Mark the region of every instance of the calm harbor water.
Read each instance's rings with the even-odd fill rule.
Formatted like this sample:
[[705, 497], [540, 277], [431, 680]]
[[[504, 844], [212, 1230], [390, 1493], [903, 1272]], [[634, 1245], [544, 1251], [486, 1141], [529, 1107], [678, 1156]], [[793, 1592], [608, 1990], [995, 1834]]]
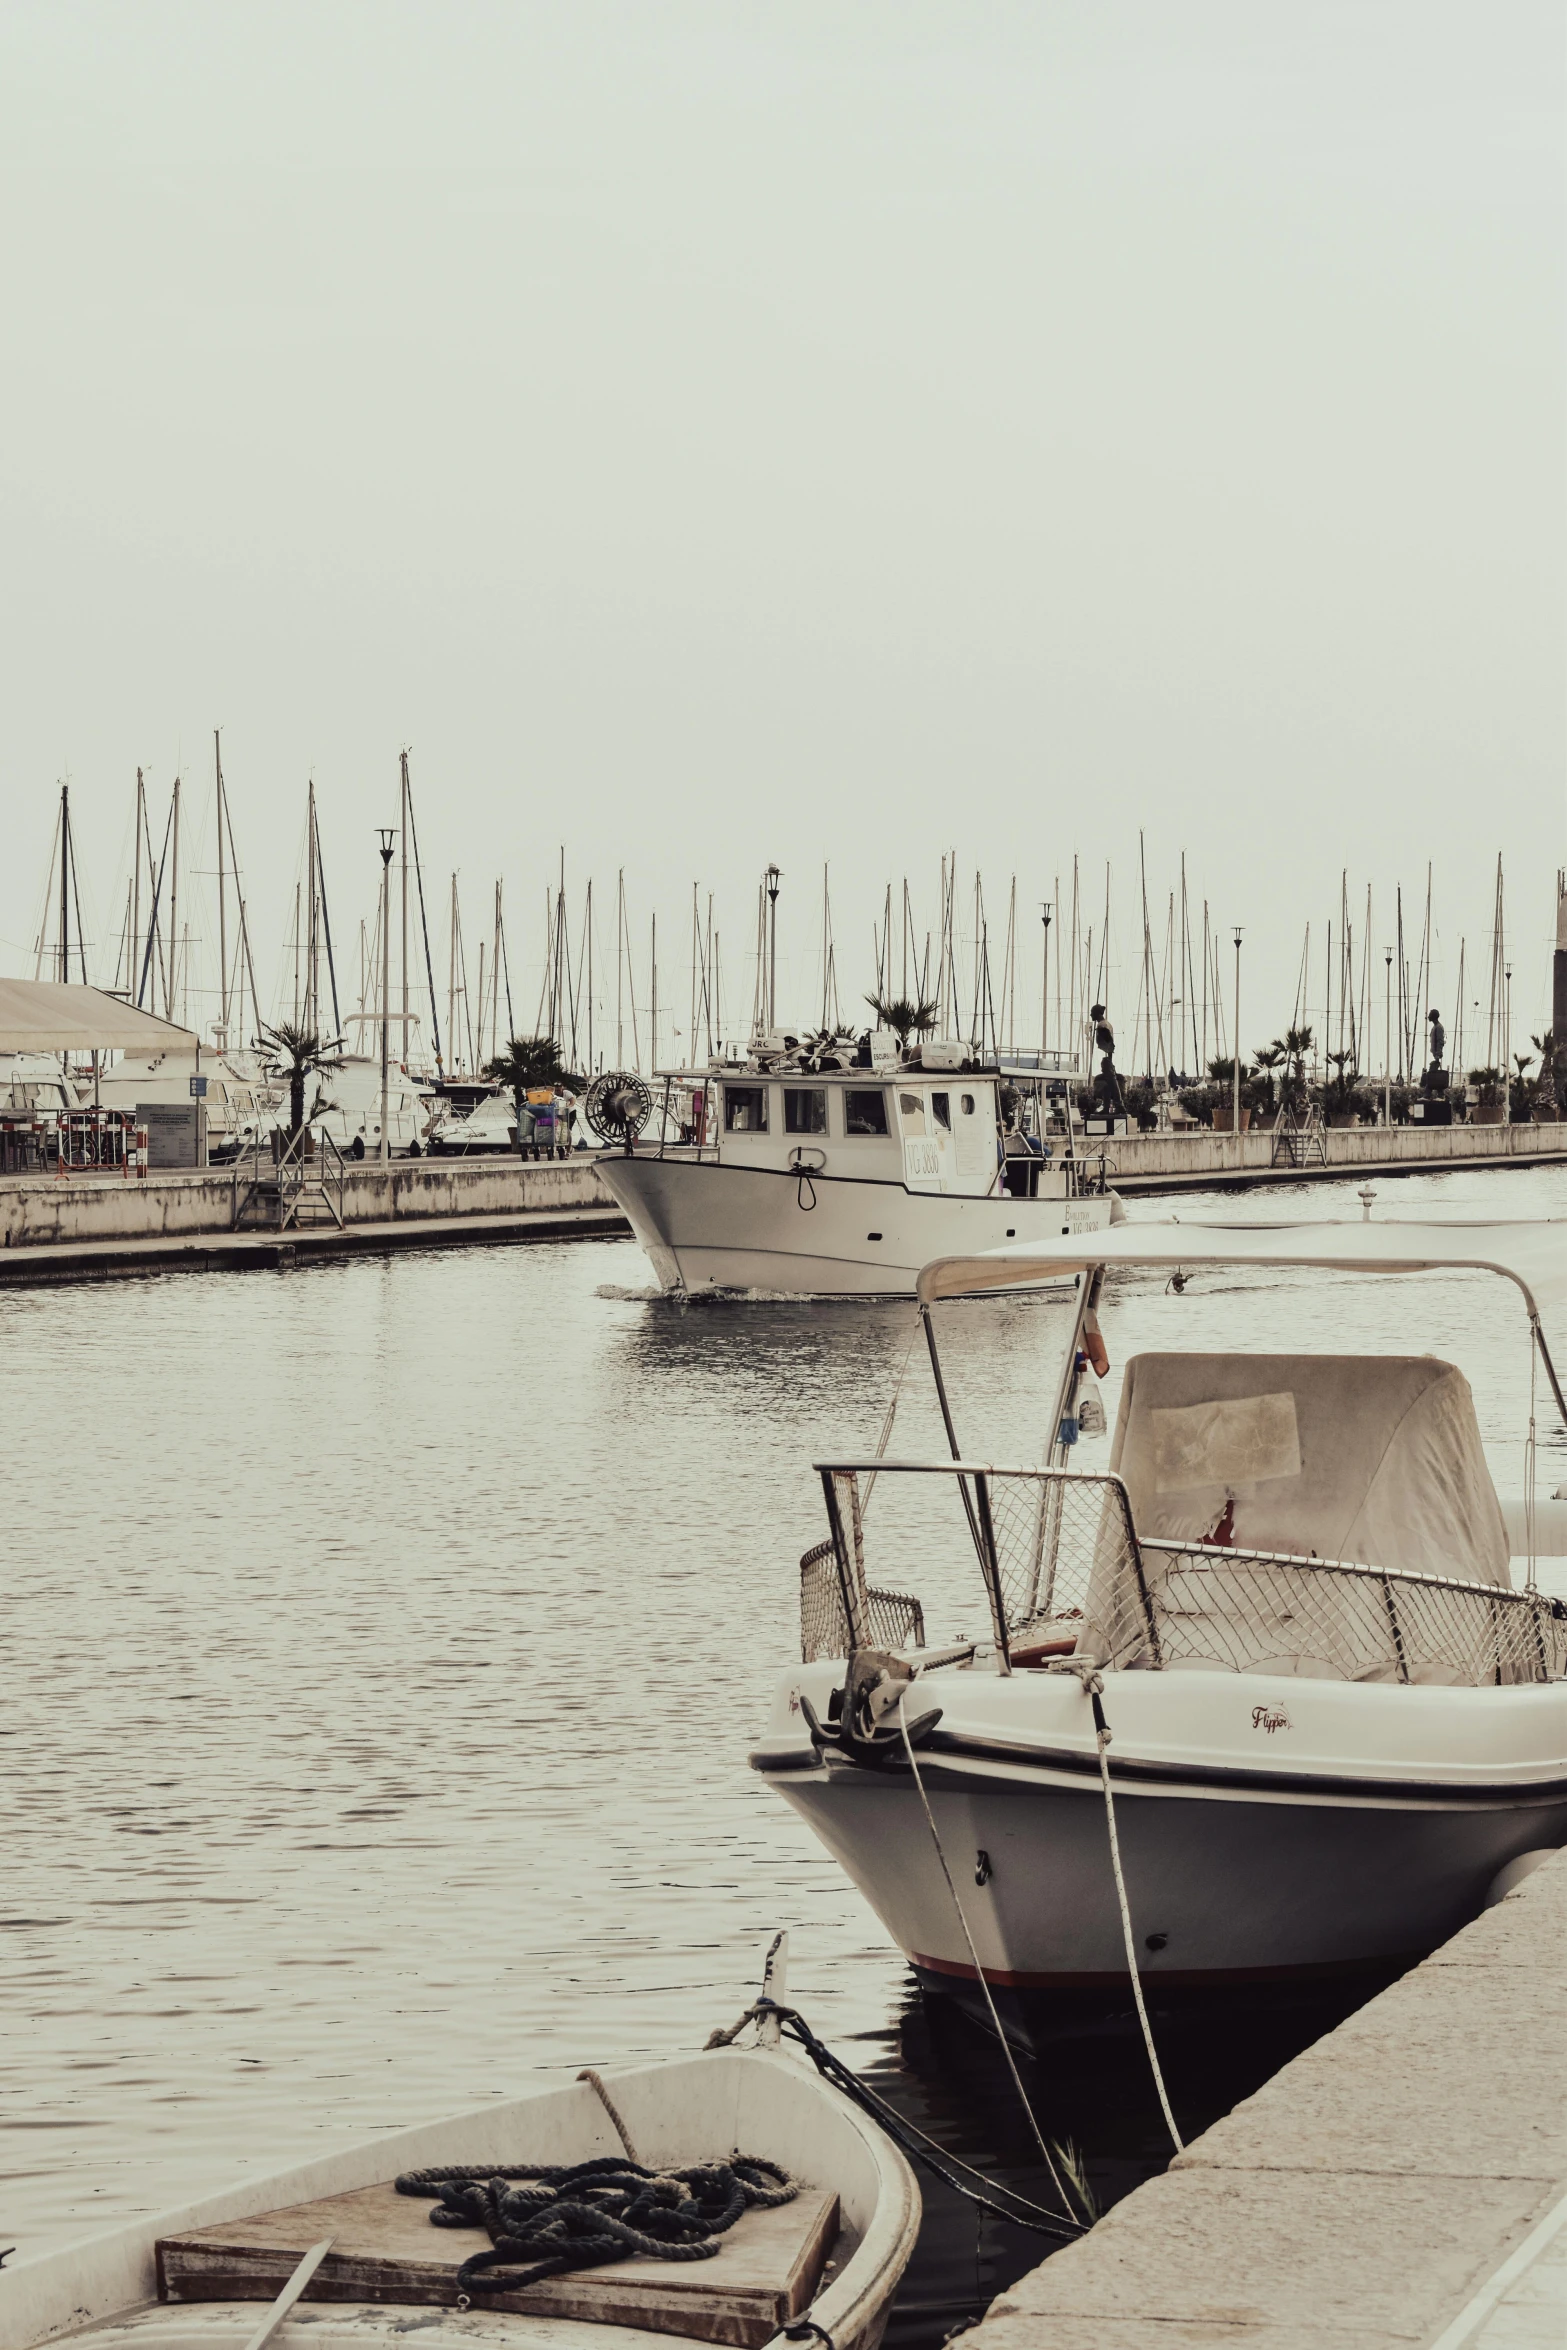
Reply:
[[[744, 1764], [772, 1676], [797, 1653], [797, 1557], [822, 1534], [812, 1457], [873, 1446], [915, 1328], [910, 1306], [782, 1301], [675, 1306], [656, 1297], [632, 1242], [442, 1253], [254, 1276], [190, 1275], [1, 1298], [10, 1537], [1, 1637], [7, 1825], [0, 2008], [0, 2239], [28, 2253], [258, 2168], [519, 2090], [541, 2076], [693, 2048], [747, 2003], [772, 1931], [791, 1929], [793, 1996], [822, 2033], [937, 2134], [989, 2169], [1028, 2182], [1024, 2126], [986, 2043], [939, 2005], [925, 2008], [859, 1897]], [[1440, 1352], [1468, 1371], [1499, 1487], [1521, 1491], [1530, 1366], [1516, 1293], [1485, 1275], [1416, 1282], [1281, 1275], [1122, 1283], [1103, 1317], [1115, 1370], [1142, 1345]], [[990, 1458], [1036, 1459], [1063, 1332], [1063, 1308], [1036, 1298], [944, 1308], [941, 1330], [960, 1434]], [[1079, 2141], [1103, 2202], [1162, 2165], [1167, 2152], [1137, 2046], [1114, 2033], [1046, 2056], [1031, 2072], [1045, 2125]], [[895, 2328], [904, 2346], [936, 2342], [1042, 2248], [937, 2196]], [[1188, 2130], [1223, 2112], [1332, 2018], [1309, 2013], [1169, 2033], [1171, 2084]], [[1567, 1169], [1384, 1180], [1377, 1213], [1567, 1215]], [[1142, 1202], [1137, 1214], [1358, 1214], [1348, 1185], [1243, 1200]], [[921, 1357], [909, 1361], [894, 1451], [943, 1449]], [[1567, 1480], [1567, 1448], [1541, 1402], [1541, 1492]]]

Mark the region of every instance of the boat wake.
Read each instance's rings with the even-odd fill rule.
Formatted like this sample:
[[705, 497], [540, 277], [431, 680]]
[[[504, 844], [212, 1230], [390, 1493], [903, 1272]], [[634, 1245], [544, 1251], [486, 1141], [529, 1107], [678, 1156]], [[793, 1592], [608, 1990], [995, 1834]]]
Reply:
[[756, 1287], [707, 1287], [697, 1291], [665, 1290], [653, 1285], [643, 1287], [611, 1283], [598, 1284], [593, 1295], [609, 1301], [663, 1304], [679, 1310], [709, 1306], [727, 1306], [737, 1303], [797, 1306], [804, 1304], [837, 1303], [870, 1304], [886, 1302], [886, 1298], [854, 1292], [840, 1293], [795, 1292]]

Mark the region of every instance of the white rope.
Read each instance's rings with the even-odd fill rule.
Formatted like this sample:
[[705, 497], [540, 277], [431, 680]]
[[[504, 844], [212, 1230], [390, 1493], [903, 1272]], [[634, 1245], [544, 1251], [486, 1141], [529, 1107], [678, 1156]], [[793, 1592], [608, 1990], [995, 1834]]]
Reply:
[[1078, 2225], [1055, 2161], [1041, 2130], [1016, 2065], [1009, 2040], [1002, 2027], [945, 1855], [906, 1723], [904, 1691], [898, 1699], [898, 1721], [907, 1758], [931, 1834], [937, 1857], [1000, 2045], [1034, 2137], [1070, 2224]]
[[1527, 1588], [1533, 1592], [1537, 1587], [1536, 1556], [1536, 1415], [1539, 1326], [1537, 1316], [1531, 1316], [1529, 1349], [1530, 1361], [1530, 1408], [1525, 1453], [1524, 1495], [1527, 1557]]
[[[1184, 2151], [1184, 2144], [1174, 2119], [1145, 2006], [1135, 1952], [1135, 1940], [1120, 1855], [1114, 1800], [1109, 1772], [1107, 1751], [1112, 1735], [1097, 1705], [1098, 1723], [1096, 1734], [1100, 1773], [1105, 1802], [1111, 1860], [1119, 1906], [1124, 1944], [1135, 2003], [1157, 2093], [1169, 2133], [1177, 2153]], [[1091, 1698], [1097, 1699], [1103, 1686], [1096, 1673], [1083, 1684]]]

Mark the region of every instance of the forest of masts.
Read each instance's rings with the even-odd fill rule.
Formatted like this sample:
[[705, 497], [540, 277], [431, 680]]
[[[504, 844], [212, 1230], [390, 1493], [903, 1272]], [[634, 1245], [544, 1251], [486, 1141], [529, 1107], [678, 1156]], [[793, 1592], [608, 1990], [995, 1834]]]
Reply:
[[[177, 775], [159, 828], [139, 769], [111, 922], [85, 924], [68, 785], [61, 784], [33, 974], [94, 984], [201, 1035], [203, 1046], [238, 1055], [253, 1047], [264, 1023], [283, 1019], [373, 1056], [386, 1018], [395, 1059], [438, 1078], [476, 1074], [516, 1035], [550, 1035], [581, 1070], [699, 1065], [805, 1014], [797, 1035], [857, 1033], [873, 1021], [870, 996], [932, 1007], [936, 1034], [968, 1040], [978, 1055], [1058, 1054], [1088, 1071], [1092, 1004], [1108, 1006], [1124, 1073], [1189, 1084], [1232, 1056], [1242, 936], [1190, 890], [1184, 851], [1174, 886], [1151, 891], [1141, 836], [1130, 939], [1108, 864], [1090, 877], [1077, 858], [1052, 877], [1050, 898], [1020, 898], [1016, 875], [993, 897], [980, 873], [961, 877], [956, 851], [941, 858], [935, 925], [926, 924], [908, 879], [888, 884], [872, 933], [865, 991], [841, 982], [828, 868], [809, 892], [814, 952], [793, 958], [793, 1002], [777, 1003], [779, 867], [766, 869], [740, 955], [749, 985], [725, 996], [723, 943], [712, 894], [693, 883], [689, 911], [661, 932], [656, 911], [634, 924], [623, 868], [608, 899], [589, 878], [571, 902], [564, 850], [537, 899], [543, 948], [515, 989], [502, 880], [486, 893], [482, 921], [464, 920], [458, 880], [426, 892], [407, 753], [401, 756], [396, 825], [384, 830], [376, 907], [348, 942], [332, 926], [315, 783], [309, 783], [297, 873], [265, 1014], [256, 975], [252, 921], [216, 733], [212, 785], [195, 812]], [[1426, 1012], [1445, 992], [1451, 1067], [1507, 1068], [1512, 1051], [1512, 981], [1501, 857], [1477, 954], [1461, 935], [1455, 960], [1438, 952], [1431, 867], [1411, 899], [1400, 886], [1380, 913], [1345, 873], [1329, 918], [1304, 925], [1292, 1002], [1256, 1017], [1240, 992], [1242, 1037], [1269, 1024], [1311, 1032], [1310, 1060], [1413, 1083], [1426, 1063]]]

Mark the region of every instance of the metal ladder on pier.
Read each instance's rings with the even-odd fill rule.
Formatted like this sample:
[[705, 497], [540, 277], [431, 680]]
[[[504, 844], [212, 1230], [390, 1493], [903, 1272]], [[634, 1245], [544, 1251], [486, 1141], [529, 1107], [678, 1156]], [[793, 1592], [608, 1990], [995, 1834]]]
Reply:
[[258, 1135], [249, 1152], [235, 1160], [231, 1196], [231, 1230], [264, 1227], [279, 1230], [330, 1221], [341, 1229], [344, 1223], [346, 1160], [331, 1136], [305, 1128], [290, 1138], [274, 1132], [265, 1145]]
[[1270, 1164], [1297, 1167], [1327, 1164], [1325, 1134], [1320, 1107], [1313, 1101], [1301, 1107], [1287, 1101], [1281, 1107], [1274, 1125]]

